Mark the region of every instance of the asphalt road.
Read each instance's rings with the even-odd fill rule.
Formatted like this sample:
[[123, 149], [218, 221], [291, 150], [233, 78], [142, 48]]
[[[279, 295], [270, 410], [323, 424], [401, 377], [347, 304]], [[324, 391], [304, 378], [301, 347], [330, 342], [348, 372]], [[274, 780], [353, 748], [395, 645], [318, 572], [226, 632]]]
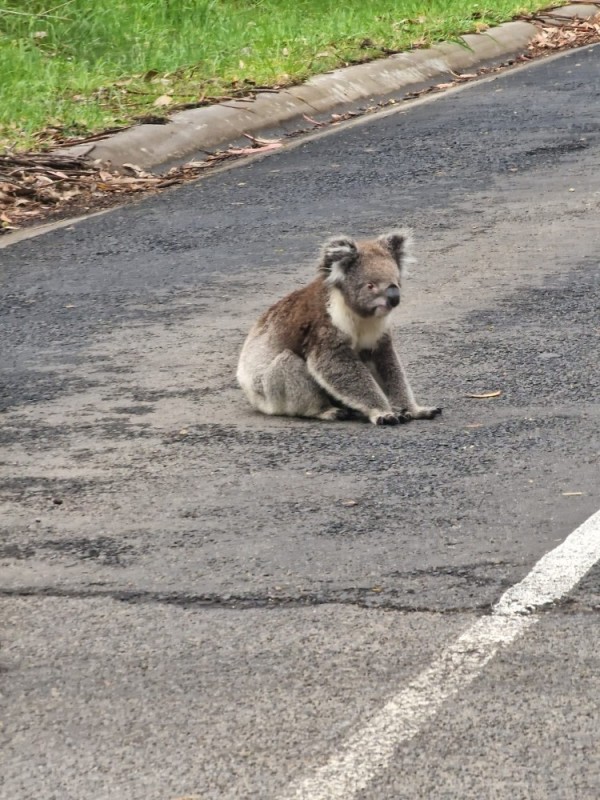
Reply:
[[[2, 540], [0, 569], [3, 615], [3, 791], [13, 800], [284, 799], [290, 784], [318, 768], [395, 693], [416, 676], [548, 552], [600, 507], [599, 473], [600, 195], [600, 46], [575, 51], [321, 136], [163, 195], [0, 250]], [[567, 599], [544, 613], [536, 628], [492, 659], [476, 680], [444, 705], [357, 796], [361, 800], [595, 799], [600, 796], [600, 633], [600, 569], [594, 568]], [[310, 278], [318, 245], [333, 232], [370, 235], [401, 224], [414, 226], [419, 256], [398, 316], [397, 337], [420, 402], [445, 406], [442, 418], [388, 429], [357, 423], [328, 424], [261, 417], [251, 412], [233, 380], [238, 352], [253, 318], [272, 301]], [[478, 401], [465, 395], [499, 390], [501, 397]]]

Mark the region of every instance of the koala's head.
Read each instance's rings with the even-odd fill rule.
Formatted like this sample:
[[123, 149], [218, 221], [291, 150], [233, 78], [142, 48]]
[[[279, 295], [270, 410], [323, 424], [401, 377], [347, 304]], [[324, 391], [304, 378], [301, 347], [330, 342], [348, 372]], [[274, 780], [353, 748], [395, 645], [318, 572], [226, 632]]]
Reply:
[[346, 236], [333, 237], [324, 244], [319, 265], [319, 270], [328, 286], [338, 289], [342, 294], [347, 305], [357, 314], [362, 317], [385, 316], [400, 303], [401, 279], [412, 259], [410, 251], [412, 241], [410, 231], [403, 229], [389, 232], [373, 240], [358, 242]]

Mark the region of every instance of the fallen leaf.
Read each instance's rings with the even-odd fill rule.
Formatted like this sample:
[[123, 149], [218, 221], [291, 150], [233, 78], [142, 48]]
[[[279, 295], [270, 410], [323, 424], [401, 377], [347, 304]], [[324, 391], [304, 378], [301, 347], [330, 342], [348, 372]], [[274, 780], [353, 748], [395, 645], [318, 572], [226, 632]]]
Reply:
[[502, 390], [496, 390], [494, 391], [479, 393], [467, 394], [466, 397], [476, 399], [487, 399], [494, 398], [498, 397], [502, 395]]
[[275, 142], [268, 145], [252, 148], [230, 148], [226, 153], [233, 156], [254, 155], [259, 153], [281, 148], [283, 146], [281, 142]]
[[584, 492], [579, 491], [576, 491], [572, 492], [562, 492], [562, 496], [568, 497], [577, 496], [583, 496]]
[[35, 176], [35, 184], [40, 187], [45, 186], [50, 186], [55, 182], [51, 178], [46, 175], [40, 174]]
[[280, 144], [282, 140], [276, 139], [267, 139], [256, 137], [252, 135], [247, 133], [243, 133], [242, 135], [247, 138], [258, 146], [265, 146], [273, 144]]
[[154, 178], [151, 174], [144, 170], [136, 164], [128, 163], [123, 163], [123, 169], [132, 173], [135, 177], [148, 178]]
[[0, 227], [4, 230], [14, 230], [16, 229], [14, 225], [12, 225], [12, 220], [4, 213], [0, 213], [0, 223], [1, 223]]
[[318, 127], [322, 127], [326, 124], [318, 121], [305, 114], [302, 114], [303, 118], [308, 122]]
[[43, 188], [38, 193], [38, 197], [43, 201], [55, 203], [59, 203], [61, 201], [61, 197], [60, 193], [56, 191], [52, 188]]
[[62, 192], [61, 197], [62, 201], [67, 201], [81, 194], [80, 190], [76, 188]]
[[166, 94], [159, 97], [154, 101], [153, 106], [156, 107], [165, 107], [169, 105], [173, 102], [173, 98]]
[[341, 505], [342, 505], [346, 507], [351, 507], [356, 506], [358, 505], [358, 501], [352, 499], [349, 499], [341, 501]]

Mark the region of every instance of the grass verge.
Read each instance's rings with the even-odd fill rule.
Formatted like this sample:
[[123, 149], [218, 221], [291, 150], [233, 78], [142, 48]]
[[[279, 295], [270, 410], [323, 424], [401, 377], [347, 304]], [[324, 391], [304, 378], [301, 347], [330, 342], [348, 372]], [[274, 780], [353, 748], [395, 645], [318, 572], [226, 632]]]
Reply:
[[42, 149], [59, 141], [166, 115], [175, 108], [192, 107], [250, 93], [258, 87], [279, 87], [300, 82], [313, 74], [341, 66], [481, 30], [521, 14], [532, 13], [548, 5], [548, 0], [492, 0], [476, 2], [469, 0], [299, 0], [106, 0], [96, 3], [85, 0], [0, 0], [0, 150]]

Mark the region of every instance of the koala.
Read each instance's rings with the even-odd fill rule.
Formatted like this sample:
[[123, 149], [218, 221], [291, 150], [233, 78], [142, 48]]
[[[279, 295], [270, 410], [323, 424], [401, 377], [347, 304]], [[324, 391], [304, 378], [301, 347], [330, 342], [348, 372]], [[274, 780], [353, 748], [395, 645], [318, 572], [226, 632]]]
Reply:
[[395, 230], [371, 240], [358, 241], [346, 236], [337, 236], [328, 240], [322, 248], [316, 278], [308, 285], [287, 295], [264, 313], [250, 331], [241, 351], [236, 377], [252, 406], [264, 414], [294, 416], [334, 421], [362, 417], [377, 425], [393, 425], [415, 419], [431, 419], [442, 413], [442, 408], [420, 406], [416, 402], [390, 334], [391, 313], [400, 303], [402, 278], [411, 259], [411, 233], [407, 230]]

